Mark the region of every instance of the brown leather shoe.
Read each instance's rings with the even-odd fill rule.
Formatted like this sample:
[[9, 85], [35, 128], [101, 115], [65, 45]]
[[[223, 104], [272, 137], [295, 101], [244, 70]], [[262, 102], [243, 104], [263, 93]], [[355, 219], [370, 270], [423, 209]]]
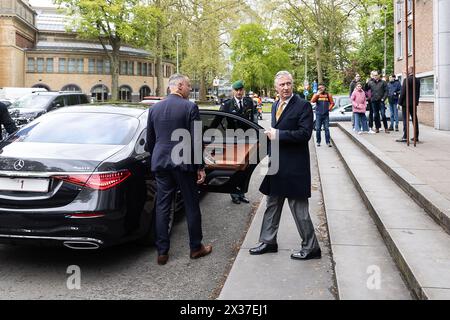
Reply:
[[199, 250], [195, 251], [191, 251], [190, 256], [191, 259], [197, 259], [205, 256], [211, 253], [212, 251], [212, 246], [210, 245], [206, 245], [206, 246], [202, 244]]
[[158, 265], [165, 265], [167, 262], [169, 258], [169, 255], [158, 255], [157, 261]]

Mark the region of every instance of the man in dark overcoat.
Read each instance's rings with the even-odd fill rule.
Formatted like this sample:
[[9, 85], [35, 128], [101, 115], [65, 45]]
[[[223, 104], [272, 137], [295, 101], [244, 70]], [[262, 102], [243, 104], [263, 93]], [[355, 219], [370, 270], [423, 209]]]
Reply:
[[309, 213], [309, 205], [308, 200], [311, 196], [311, 181], [309, 143], [313, 129], [313, 111], [309, 102], [293, 94], [293, 77], [288, 71], [280, 71], [275, 78], [275, 88], [281, 99], [272, 105], [272, 128], [265, 132], [270, 140], [278, 140], [279, 144], [278, 150], [271, 150], [271, 162], [275, 157], [274, 152], [278, 152], [279, 164], [278, 171], [272, 175], [266, 175], [259, 190], [268, 197], [259, 239], [260, 243], [257, 247], [250, 249], [250, 254], [256, 255], [271, 252], [277, 252], [278, 248], [277, 241], [278, 228], [284, 203], [287, 199], [299, 233], [302, 239], [302, 247], [300, 251], [291, 255], [292, 259], [306, 260], [321, 257], [321, 251]]
[[[409, 124], [409, 119], [407, 119], [406, 108], [410, 109], [409, 110], [409, 116], [412, 122], [414, 122], [414, 112], [415, 110], [415, 122], [416, 120], [415, 132], [412, 132], [411, 136], [412, 136], [411, 140], [414, 140], [414, 134], [417, 142], [419, 139], [419, 124], [417, 114], [417, 108], [419, 104], [420, 100], [420, 80], [413, 74], [414, 68], [410, 66], [408, 69], [408, 75], [407, 79], [404, 79], [398, 103], [402, 107], [403, 125], [403, 135], [401, 139], [395, 140], [398, 142], [407, 142], [407, 129], [406, 129]], [[408, 81], [408, 98], [407, 100], [406, 87], [406, 81]], [[415, 95], [414, 97], [413, 86], [415, 81]], [[414, 110], [414, 100], [415, 98], [415, 105], [416, 109]]]

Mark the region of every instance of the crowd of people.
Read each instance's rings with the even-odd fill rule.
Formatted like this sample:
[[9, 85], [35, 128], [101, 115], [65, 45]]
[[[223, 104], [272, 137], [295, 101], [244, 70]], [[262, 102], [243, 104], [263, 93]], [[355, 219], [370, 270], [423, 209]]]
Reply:
[[[417, 116], [417, 107], [419, 103], [420, 91], [420, 80], [414, 77], [412, 66], [408, 71], [408, 78], [403, 80], [403, 84], [397, 79], [395, 74], [390, 75], [388, 81], [380, 76], [379, 72], [375, 70], [371, 72], [370, 77], [363, 83], [360, 75], [356, 74], [350, 85], [349, 95], [353, 107], [352, 124], [353, 130], [358, 134], [362, 134], [366, 133], [371, 134], [379, 133], [382, 129], [387, 135], [392, 131], [399, 131], [399, 111], [398, 106], [402, 107], [403, 127], [403, 136], [396, 142], [407, 142], [407, 134], [407, 107], [411, 118], [416, 124], [413, 138], [411, 140], [419, 141], [419, 124]], [[324, 84], [319, 84], [318, 88], [318, 92], [313, 95], [311, 102], [316, 104], [315, 112], [316, 114], [316, 134], [317, 146], [321, 146], [321, 129], [324, 128], [326, 144], [330, 147], [329, 116], [329, 111], [332, 110], [334, 105], [332, 96], [326, 92]], [[407, 99], [406, 95], [406, 81], [408, 81], [409, 90]], [[415, 80], [416, 94], [413, 98], [413, 83]], [[389, 122], [385, 112], [389, 107]], [[367, 111], [369, 111], [369, 117], [365, 116]], [[416, 108], [414, 111], [414, 99]]]

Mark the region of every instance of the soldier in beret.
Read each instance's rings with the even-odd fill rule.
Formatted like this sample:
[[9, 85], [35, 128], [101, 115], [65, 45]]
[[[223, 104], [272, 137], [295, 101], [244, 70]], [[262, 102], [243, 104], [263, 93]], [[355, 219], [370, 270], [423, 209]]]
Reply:
[[[238, 115], [244, 118], [253, 122], [256, 122], [255, 116], [256, 108], [253, 99], [245, 96], [244, 82], [241, 80], [232, 83], [233, 94], [232, 98], [224, 101], [220, 107], [220, 111], [222, 111]], [[238, 193], [234, 194], [231, 194], [232, 202], [236, 204], [240, 204], [241, 202], [248, 203], [250, 201], [246, 198], [244, 193]]]

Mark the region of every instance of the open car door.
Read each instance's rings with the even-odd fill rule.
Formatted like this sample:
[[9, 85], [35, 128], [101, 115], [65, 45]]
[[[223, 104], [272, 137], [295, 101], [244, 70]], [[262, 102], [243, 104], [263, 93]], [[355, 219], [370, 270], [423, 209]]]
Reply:
[[[219, 111], [200, 110], [200, 114], [202, 122], [203, 144], [206, 178], [205, 182], [199, 186], [202, 191], [226, 193], [247, 192], [252, 173], [258, 164], [263, 159], [260, 159], [260, 130], [265, 130], [257, 124], [236, 115]], [[263, 139], [267, 139], [264, 134]]]

